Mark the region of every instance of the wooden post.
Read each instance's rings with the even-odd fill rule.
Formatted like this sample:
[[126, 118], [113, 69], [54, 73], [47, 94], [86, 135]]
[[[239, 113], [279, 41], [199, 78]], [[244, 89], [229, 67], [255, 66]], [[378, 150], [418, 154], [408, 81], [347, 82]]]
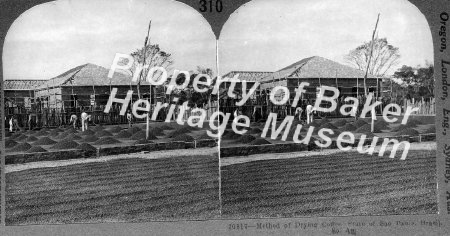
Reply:
[[378, 14], [376, 23], [375, 28], [373, 32], [371, 43], [371, 49], [369, 58], [366, 69], [364, 79], [364, 93], [367, 98], [367, 88], [366, 81], [370, 64], [373, 52], [374, 39], [377, 28], [378, 22], [379, 22], [379, 18], [380, 14]]

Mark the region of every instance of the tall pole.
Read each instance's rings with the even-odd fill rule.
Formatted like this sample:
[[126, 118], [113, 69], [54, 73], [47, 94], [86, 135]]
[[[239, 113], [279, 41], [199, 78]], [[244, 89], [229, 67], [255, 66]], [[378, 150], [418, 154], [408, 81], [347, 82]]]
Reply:
[[357, 76], [356, 80], [357, 79], [356, 95], [356, 98], [358, 98], [359, 94], [359, 79]]
[[374, 39], [378, 24], [379, 20], [380, 13], [379, 15], [378, 13], [377, 20], [375, 25], [375, 29], [373, 31], [371, 43], [371, 47], [370, 54], [366, 69], [364, 79], [364, 91], [366, 97], [367, 95], [367, 90], [366, 81], [370, 64], [371, 62], [372, 55], [373, 53]]
[[[150, 84], [149, 96], [149, 100], [150, 108], [148, 114], [147, 112], [146, 121], [146, 137], [147, 141], [149, 137], [149, 123], [150, 117], [149, 119], [151, 107], [151, 100], [152, 92], [151, 94], [152, 88]], [[151, 21], [150, 19], [147, 35], [145, 39], [144, 46], [143, 65], [144, 68], [146, 61], [146, 50], [148, 43], [149, 39], [149, 35], [151, 27]], [[142, 79], [143, 74], [141, 70], [141, 77], [138, 82], [138, 95], [140, 99], [139, 86], [140, 82]], [[145, 78], [147, 76], [144, 76], [144, 80]]]

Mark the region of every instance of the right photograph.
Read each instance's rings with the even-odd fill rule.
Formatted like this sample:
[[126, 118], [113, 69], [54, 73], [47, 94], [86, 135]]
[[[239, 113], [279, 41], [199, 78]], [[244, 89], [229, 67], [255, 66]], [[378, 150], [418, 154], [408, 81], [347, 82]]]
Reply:
[[416, 6], [406, 0], [382, 1], [365, 0], [357, 1], [346, 0], [290, 1], [253, 0], [243, 5], [234, 12], [222, 29], [218, 43], [219, 74], [223, 81], [220, 86], [219, 110], [230, 117], [220, 140], [220, 166], [222, 218], [247, 218], [380, 215], [438, 214], [436, 171], [436, 141], [433, 48], [431, 32], [425, 17]]

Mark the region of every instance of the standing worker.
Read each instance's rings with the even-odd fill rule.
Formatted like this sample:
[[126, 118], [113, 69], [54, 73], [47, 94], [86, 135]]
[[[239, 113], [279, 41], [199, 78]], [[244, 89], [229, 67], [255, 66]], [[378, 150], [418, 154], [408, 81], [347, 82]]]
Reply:
[[128, 111], [126, 117], [127, 115], [128, 125], [130, 127], [132, 127], [132, 116], [130, 112], [131, 111]]
[[11, 116], [9, 122], [9, 129], [12, 134], [13, 131], [13, 116]]

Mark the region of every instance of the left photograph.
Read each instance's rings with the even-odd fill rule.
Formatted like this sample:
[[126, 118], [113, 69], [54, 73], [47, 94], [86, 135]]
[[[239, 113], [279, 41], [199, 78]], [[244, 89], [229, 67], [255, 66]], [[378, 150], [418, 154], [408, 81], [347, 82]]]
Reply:
[[23, 13], [9, 29], [3, 48], [3, 76], [5, 127], [6, 225], [54, 224], [196, 220], [216, 219], [220, 217], [219, 162], [217, 131], [217, 118], [218, 104], [213, 85], [216, 77], [216, 40], [209, 24], [196, 10], [182, 3], [170, 0], [145, 0], [127, 1], [85, 0], [73, 1], [60, 0], [35, 6]]

